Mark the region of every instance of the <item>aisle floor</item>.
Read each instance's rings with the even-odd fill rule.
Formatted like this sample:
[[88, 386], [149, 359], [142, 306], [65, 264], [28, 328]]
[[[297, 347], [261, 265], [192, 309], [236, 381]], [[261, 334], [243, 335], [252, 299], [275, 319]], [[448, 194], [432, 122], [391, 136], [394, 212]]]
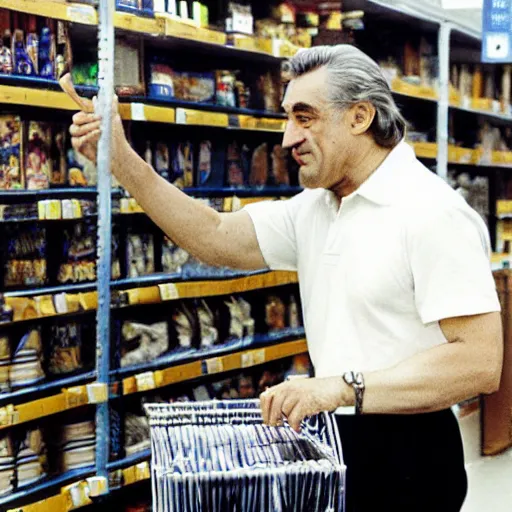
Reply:
[[512, 508], [512, 449], [494, 457], [481, 457], [480, 452], [480, 432], [479, 413], [476, 412], [460, 421], [464, 445], [469, 488], [468, 493], [462, 512], [480, 512], [484, 510], [495, 512], [510, 512]]

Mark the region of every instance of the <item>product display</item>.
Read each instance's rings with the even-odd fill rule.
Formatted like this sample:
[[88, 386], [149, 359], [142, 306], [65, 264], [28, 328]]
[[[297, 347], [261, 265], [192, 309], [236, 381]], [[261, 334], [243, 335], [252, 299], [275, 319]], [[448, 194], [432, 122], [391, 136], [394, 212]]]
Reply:
[[86, 223], [76, 223], [73, 227], [65, 232], [65, 240], [63, 250], [63, 262], [60, 266], [59, 273], [57, 278], [59, 283], [78, 283], [96, 280], [96, 230], [94, 225]]
[[67, 323], [69, 324], [51, 326], [51, 334], [48, 359], [48, 372], [52, 375], [62, 375], [74, 373], [84, 368], [84, 364], [82, 358], [82, 338], [80, 326], [75, 323]]
[[128, 270], [127, 275], [132, 278], [139, 277], [155, 273], [154, 254], [154, 243], [153, 236], [149, 234], [139, 234], [131, 233], [128, 235], [127, 246], [127, 254], [126, 258], [128, 263]]
[[2, 115], [0, 117], [0, 189], [17, 189], [24, 188], [24, 178], [22, 170], [21, 158], [22, 154], [22, 127], [20, 118], [16, 116]]
[[121, 367], [129, 366], [154, 360], [169, 349], [169, 338], [167, 330], [167, 323], [162, 322], [151, 325], [147, 325], [133, 322], [124, 322], [122, 329], [122, 344]]
[[[293, 274], [243, 271], [205, 264], [174, 243], [175, 231], [161, 232], [134, 197], [112, 180], [112, 230], [106, 241], [112, 246], [110, 344], [96, 347], [95, 316], [105, 291], [97, 288], [98, 226], [105, 226], [104, 209], [97, 208], [98, 174], [95, 164], [72, 148], [69, 128], [74, 111], [56, 81], [67, 70], [81, 97], [89, 99], [98, 94], [97, 28], [98, 0], [14, 1], [0, 11], [0, 92], [4, 100], [0, 120], [0, 228], [2, 232], [0, 311], [0, 425], [0, 510], [20, 510], [52, 496], [51, 506], [76, 508], [86, 494], [101, 490], [104, 468], [96, 467], [96, 449], [108, 457], [109, 495], [93, 499], [87, 508], [133, 512], [203, 510], [342, 511], [344, 469], [334, 446], [326, 438], [327, 426], [306, 422], [302, 433], [263, 427], [256, 402], [263, 391], [290, 378], [314, 375], [307, 353], [290, 356], [306, 349], [301, 296]], [[437, 44], [441, 22], [417, 21], [411, 9], [404, 24], [398, 3], [389, 17], [386, 5], [346, 13], [348, 3], [238, 0], [116, 0], [115, 71], [114, 90], [120, 98], [122, 123], [130, 145], [165, 180], [218, 212], [234, 212], [253, 202], [287, 200], [300, 190], [297, 164], [282, 143], [287, 119], [282, 107], [286, 83], [285, 59], [312, 45], [347, 42], [363, 49], [382, 67], [407, 126], [405, 137], [430, 170], [445, 175], [443, 152], [448, 151], [448, 181], [482, 217], [491, 230], [492, 249], [509, 253], [512, 246], [512, 181], [508, 176], [512, 162], [511, 96], [512, 64], [481, 64], [479, 44], [456, 20], [451, 26], [448, 143], [438, 137], [437, 114], [442, 112], [446, 74]], [[107, 387], [91, 387], [100, 374], [99, 354], [107, 354]], [[108, 400], [106, 415], [96, 415], [96, 401]], [[155, 403], [159, 426], [143, 407]]]
[[4, 286], [8, 287], [19, 286], [33, 286], [46, 284], [47, 278], [47, 265], [46, 256], [47, 250], [46, 233], [44, 228], [36, 227], [29, 227], [22, 230], [15, 228], [9, 230], [6, 258], [4, 282]]

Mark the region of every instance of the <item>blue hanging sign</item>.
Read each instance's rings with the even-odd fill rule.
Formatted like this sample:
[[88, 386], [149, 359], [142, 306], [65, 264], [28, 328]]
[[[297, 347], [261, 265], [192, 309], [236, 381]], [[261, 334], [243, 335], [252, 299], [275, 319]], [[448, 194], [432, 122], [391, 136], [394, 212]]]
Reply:
[[512, 63], [512, 0], [484, 0], [483, 11], [482, 50], [482, 62], [507, 63]]

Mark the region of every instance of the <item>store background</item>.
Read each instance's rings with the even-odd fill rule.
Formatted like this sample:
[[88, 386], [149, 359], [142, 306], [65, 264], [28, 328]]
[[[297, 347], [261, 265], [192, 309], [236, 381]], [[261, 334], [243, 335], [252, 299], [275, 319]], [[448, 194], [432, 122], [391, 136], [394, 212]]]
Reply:
[[[63, 496], [84, 504], [94, 482], [86, 479], [95, 473], [93, 463], [98, 446], [110, 454], [108, 470], [113, 491], [111, 497], [120, 511], [141, 510], [132, 506], [142, 495], [149, 496], [148, 446], [140, 398], [161, 399], [254, 396], [263, 386], [307, 369], [307, 360], [300, 356], [305, 346], [295, 277], [283, 273], [245, 276], [203, 266], [178, 250], [147, 219], [133, 200], [117, 190], [114, 195], [113, 294], [115, 302], [112, 348], [110, 418], [111, 440], [96, 437], [91, 426], [96, 401], [102, 401], [103, 390], [83, 386], [94, 378], [94, 348], [81, 342], [94, 340], [93, 321], [96, 308], [93, 240], [96, 221], [94, 171], [79, 161], [67, 161], [67, 170], [53, 175], [49, 192], [38, 174], [30, 176], [34, 191], [1, 191], [4, 239], [24, 231], [29, 232], [1, 263], [7, 306], [2, 305], [5, 332], [11, 343], [26, 340], [16, 356], [0, 343], [0, 384], [12, 386], [12, 393], [0, 394], [0, 432], [28, 432], [48, 415], [47, 424], [63, 423], [53, 450], [63, 460], [49, 461], [65, 473], [40, 480], [43, 455], [38, 434], [18, 439], [14, 467], [9, 456], [12, 449], [2, 437], [0, 465], [0, 490], [14, 470], [18, 476], [18, 493], [0, 496], [0, 511], [15, 505], [14, 496], [26, 503], [52, 495], [56, 512], [64, 511]], [[225, 50], [218, 46], [208, 54], [211, 66], [222, 70], [229, 58], [247, 73], [235, 77], [227, 69], [215, 78], [224, 84], [214, 107], [183, 102], [178, 105], [148, 99], [148, 90], [157, 95], [166, 89], [136, 83], [148, 81], [147, 58], [141, 66], [118, 66], [117, 71], [131, 93], [131, 104], [121, 108], [136, 150], [171, 180], [175, 171], [188, 192], [227, 212], [264, 197], [285, 198], [298, 192], [296, 170], [277, 147], [284, 126], [269, 71], [278, 69], [278, 55], [292, 54], [295, 48], [284, 39], [261, 55]], [[498, 161], [480, 159], [475, 140], [460, 131], [459, 126], [488, 120], [504, 129], [512, 122], [512, 115], [459, 108], [456, 130], [449, 134], [460, 149], [447, 155], [454, 187], [473, 186], [471, 199], [489, 224], [496, 252], [508, 252], [510, 243], [511, 192], [508, 185], [512, 150], [508, 134], [503, 131]], [[470, 486], [465, 512], [480, 510], [509, 511], [511, 506], [512, 450], [493, 456], [482, 456], [482, 421], [485, 403], [476, 398], [456, 408], [463, 434]], [[54, 139], [57, 143], [68, 125], [71, 102], [54, 88], [56, 96], [44, 93], [46, 85], [4, 76], [0, 79], [0, 102], [3, 113], [22, 114], [22, 125], [31, 135], [20, 152], [44, 153], [52, 143], [40, 120], [57, 123]], [[477, 2], [437, 1], [387, 1], [343, 0], [343, 10], [368, 8], [368, 28], [373, 7], [391, 7], [407, 19], [448, 20], [471, 36], [459, 36], [462, 46], [469, 44], [472, 56], [479, 55], [479, 42], [472, 37], [481, 32], [482, 14]], [[410, 133], [418, 154], [433, 171], [436, 166], [436, 100], [405, 81], [398, 85], [414, 87], [396, 95], [409, 120], [418, 124]], [[95, 27], [74, 26], [75, 71], [79, 70], [82, 93], [91, 95], [90, 63]], [[65, 12], [95, 25], [87, 6], [69, 5], [63, 0], [53, 3], [40, 0], [0, 0], [0, 8], [43, 9], [43, 16]], [[152, 19], [122, 15], [123, 34], [133, 38], [138, 32], [147, 44], [145, 58], [170, 51], [169, 41], [161, 37], [156, 45], [149, 35], [158, 26]], [[41, 239], [47, 240], [43, 259], [48, 261], [47, 273], [20, 280], [17, 272], [6, 273], [4, 269], [19, 269], [25, 246], [41, 248]], [[194, 35], [204, 40], [196, 44], [177, 37], [175, 55], [208, 48], [208, 38], [221, 39], [225, 34], [205, 30]], [[492, 265], [503, 274], [503, 297], [508, 297], [506, 275], [510, 263], [508, 254], [495, 254]], [[124, 40], [122, 62], [131, 62], [141, 48]], [[47, 378], [38, 395], [27, 383], [26, 371], [36, 380]], [[322, 40], [339, 40], [339, 30], [323, 30]], [[35, 475], [39, 494], [20, 485]], [[42, 366], [34, 356], [43, 344], [46, 352]], [[436, 36], [429, 34], [434, 59], [437, 55]], [[62, 152], [54, 161], [54, 171], [64, 164]], [[15, 323], [9, 326], [9, 305], [15, 309]], [[84, 421], [79, 428], [65, 425], [71, 419]], [[20, 213], [33, 217], [30, 222], [19, 222]], [[202, 172], [190, 162], [195, 157], [203, 165]], [[242, 48], [255, 43], [250, 37], [240, 42]], [[208, 174], [208, 163], [223, 172]], [[167, 146], [164, 140], [178, 140], [178, 147]], [[376, 22], [386, 24], [386, 8]], [[481, 183], [475, 177], [489, 178], [487, 189]], [[149, 351], [134, 350], [140, 340]], [[58, 496], [59, 487], [69, 483], [71, 487]], [[193, 326], [190, 331], [177, 329], [176, 324]], [[46, 402], [37, 402], [39, 395], [53, 397]], [[59, 52], [66, 53], [65, 41], [60, 40]], [[28, 325], [38, 328], [25, 338]], [[296, 0], [298, 5], [312, 4], [307, 0]], [[194, 362], [172, 366], [188, 358]], [[48, 348], [48, 339], [60, 340]], [[199, 285], [186, 281], [201, 278]], [[366, 33], [354, 31], [356, 39]], [[17, 211], [19, 202], [28, 206]], [[180, 66], [191, 62], [181, 58]], [[181, 383], [167, 388], [165, 383]], [[487, 403], [487, 411], [497, 404]]]

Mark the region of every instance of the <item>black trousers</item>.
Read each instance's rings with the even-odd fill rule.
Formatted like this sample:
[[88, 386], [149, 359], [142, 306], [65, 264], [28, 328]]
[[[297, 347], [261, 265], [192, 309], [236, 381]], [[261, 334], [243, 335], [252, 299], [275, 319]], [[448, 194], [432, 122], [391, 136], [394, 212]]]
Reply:
[[336, 415], [343, 449], [344, 460], [347, 467], [346, 512], [459, 512], [467, 492], [467, 481], [461, 436], [457, 420], [451, 410], [413, 415], [362, 415], [358, 416]]

